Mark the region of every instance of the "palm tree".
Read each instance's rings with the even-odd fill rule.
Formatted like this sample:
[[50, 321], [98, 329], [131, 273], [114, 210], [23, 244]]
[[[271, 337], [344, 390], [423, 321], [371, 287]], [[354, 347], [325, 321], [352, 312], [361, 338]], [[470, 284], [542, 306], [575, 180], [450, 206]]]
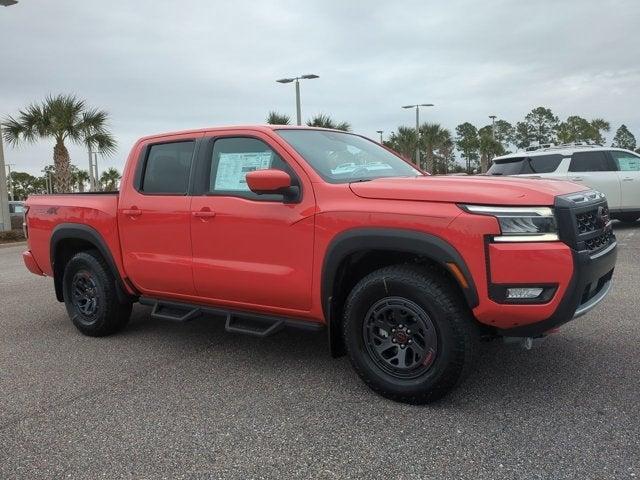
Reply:
[[85, 185], [90, 179], [88, 171], [79, 169], [76, 169], [73, 173], [73, 182], [78, 186], [78, 191], [82, 193], [85, 189]]
[[416, 129], [404, 126], [399, 126], [397, 132], [392, 132], [388, 140], [384, 144], [396, 152], [401, 156], [407, 160], [412, 161], [416, 146]]
[[594, 118], [596, 119], [591, 120], [590, 124], [593, 130], [593, 138], [595, 142], [599, 144], [604, 145], [605, 141], [604, 134], [603, 136], [602, 132], [609, 132], [610, 128], [610, 123], [604, 119], [598, 118]]
[[428, 173], [435, 173], [434, 169], [435, 165], [436, 150], [439, 150], [445, 146], [447, 141], [451, 142], [451, 135], [449, 131], [436, 123], [425, 123], [420, 126], [420, 147], [425, 153], [425, 164], [420, 167], [425, 168]]
[[83, 144], [98, 150], [102, 154], [112, 154], [116, 148], [115, 140], [107, 128], [108, 114], [102, 110], [87, 107], [86, 102], [73, 95], [48, 96], [41, 104], [32, 104], [19, 112], [17, 118], [9, 116], [3, 121], [4, 139], [12, 146], [24, 143], [35, 143], [38, 139], [53, 138], [55, 142], [53, 151], [54, 167], [54, 183], [56, 192], [67, 192], [71, 190], [72, 184], [72, 177], [69, 154], [65, 144], [67, 140], [77, 144]]
[[319, 114], [307, 121], [307, 126], [317, 127], [347, 131], [347, 132], [351, 130], [351, 125], [347, 122], [343, 122], [337, 123], [328, 115], [323, 114]]
[[266, 122], [273, 125], [290, 125], [290, 116], [285, 114], [281, 114], [275, 111], [270, 111], [267, 117]]
[[101, 173], [100, 179], [100, 183], [104, 191], [114, 191], [118, 190], [119, 182], [121, 175], [116, 168], [111, 167]]

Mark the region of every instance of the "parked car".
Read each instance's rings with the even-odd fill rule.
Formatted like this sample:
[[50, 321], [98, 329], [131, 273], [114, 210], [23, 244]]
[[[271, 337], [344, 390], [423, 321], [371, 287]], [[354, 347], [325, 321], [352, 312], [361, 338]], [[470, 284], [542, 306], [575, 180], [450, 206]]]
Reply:
[[536, 177], [567, 180], [587, 186], [605, 194], [608, 202], [611, 217], [626, 222], [635, 222], [640, 216], [640, 155], [629, 150], [590, 145], [574, 145], [550, 146], [530, 151], [518, 152], [495, 158], [491, 167], [488, 171], [487, 175], [516, 175], [526, 177]]
[[[151, 317], [160, 320], [187, 321], [204, 314], [223, 315], [227, 331], [265, 336], [287, 327], [327, 331], [333, 355], [348, 354], [355, 369], [368, 386], [388, 398], [418, 404], [435, 400], [454, 388], [473, 365], [479, 338], [491, 336], [520, 337], [529, 342], [596, 307], [610, 290], [617, 252], [604, 196], [585, 187], [567, 182], [509, 178], [428, 176], [377, 143], [355, 134], [323, 129], [281, 126], [251, 126], [207, 129], [144, 137], [134, 145], [124, 170], [120, 192], [32, 196], [27, 200], [26, 227], [29, 245], [22, 258], [31, 272], [52, 277], [58, 301], [64, 302], [73, 324], [85, 335], [104, 337], [125, 327], [134, 302], [152, 306]], [[378, 167], [333, 169], [335, 157], [350, 158], [353, 163]]]
[[25, 209], [23, 201], [9, 201], [9, 210], [11, 222], [11, 226], [13, 230], [17, 230], [21, 229], [24, 217], [24, 211]]

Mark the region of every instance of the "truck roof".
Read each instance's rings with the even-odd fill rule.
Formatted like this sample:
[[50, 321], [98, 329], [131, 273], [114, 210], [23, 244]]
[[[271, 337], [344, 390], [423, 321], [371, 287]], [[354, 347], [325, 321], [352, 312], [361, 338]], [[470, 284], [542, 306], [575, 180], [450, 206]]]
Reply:
[[630, 150], [616, 147], [610, 147], [599, 145], [559, 145], [540, 148], [535, 150], [521, 150], [511, 153], [499, 156], [494, 158], [493, 161], [497, 161], [505, 159], [514, 158], [530, 157], [551, 155], [558, 154], [568, 157], [572, 156], [575, 152], [592, 151], [622, 151], [632, 153]]
[[141, 140], [155, 139], [169, 136], [202, 133], [216, 131], [236, 130], [240, 129], [245, 130], [250, 130], [266, 132], [281, 129], [321, 130], [326, 131], [330, 131], [344, 133], [353, 133], [340, 130], [309, 126], [285, 125], [261, 124], [240, 124], [238, 125], [234, 125], [214, 126], [196, 129], [191, 129], [147, 135], [141, 138]]

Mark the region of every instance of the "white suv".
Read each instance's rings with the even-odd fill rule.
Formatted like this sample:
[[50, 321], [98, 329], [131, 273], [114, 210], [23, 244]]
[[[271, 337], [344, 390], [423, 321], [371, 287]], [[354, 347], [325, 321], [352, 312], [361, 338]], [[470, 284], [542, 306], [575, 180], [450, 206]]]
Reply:
[[605, 194], [608, 202], [611, 217], [626, 222], [633, 222], [640, 218], [640, 155], [628, 150], [591, 145], [571, 144], [573, 145], [549, 146], [514, 153], [494, 158], [492, 167], [488, 170], [487, 175], [513, 175], [531, 177], [554, 178], [567, 180], [588, 186]]

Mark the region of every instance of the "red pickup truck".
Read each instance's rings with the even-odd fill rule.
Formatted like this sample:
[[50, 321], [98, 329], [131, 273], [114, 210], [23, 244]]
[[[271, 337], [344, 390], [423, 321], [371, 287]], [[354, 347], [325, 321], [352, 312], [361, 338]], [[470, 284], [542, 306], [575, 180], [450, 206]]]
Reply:
[[28, 199], [25, 227], [29, 242], [23, 261], [32, 273], [53, 277], [57, 300], [64, 302], [74, 325], [85, 335], [104, 336], [125, 327], [134, 302], [152, 306], [152, 318], [185, 321], [207, 313], [226, 318], [226, 330], [264, 336], [286, 327], [327, 330], [333, 355], [348, 354], [356, 371], [371, 388], [389, 398], [410, 403], [425, 403], [441, 397], [458, 383], [471, 364], [480, 338], [493, 336], [537, 338], [594, 308], [610, 291], [617, 249], [604, 196], [569, 182], [514, 178], [427, 176], [383, 146], [362, 136], [331, 130], [282, 126], [249, 126], [206, 129], [145, 137], [136, 142], [128, 158], [119, 193], [32, 196]]

